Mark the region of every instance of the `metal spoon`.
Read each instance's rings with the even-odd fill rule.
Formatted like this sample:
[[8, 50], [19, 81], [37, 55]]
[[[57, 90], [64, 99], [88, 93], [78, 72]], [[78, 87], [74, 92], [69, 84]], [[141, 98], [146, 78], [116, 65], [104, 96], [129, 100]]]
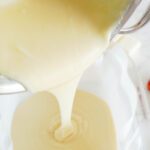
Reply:
[[[122, 29], [124, 25], [125, 25], [136, 9], [140, 4], [141, 2], [141, 0], [131, 0], [131, 2], [129, 6], [121, 18], [120, 21], [112, 34], [111, 39], [112, 39], [118, 34], [126, 34], [134, 32], [140, 29], [147, 24], [150, 20], [150, 4], [146, 12], [143, 16], [140, 21], [131, 27], [123, 29]], [[22, 84], [17, 81], [12, 79], [5, 76], [0, 75], [0, 95], [6, 94], [10, 94], [21, 93], [27, 91], [26, 87]]]

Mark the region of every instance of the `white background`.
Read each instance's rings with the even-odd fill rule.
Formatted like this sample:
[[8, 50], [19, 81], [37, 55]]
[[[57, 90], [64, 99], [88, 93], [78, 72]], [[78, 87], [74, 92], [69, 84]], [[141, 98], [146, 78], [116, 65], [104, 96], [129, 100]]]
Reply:
[[[149, 24], [144, 27], [144, 28], [139, 31], [135, 33], [133, 33], [133, 36], [138, 39], [142, 42], [142, 48], [135, 52], [133, 56], [134, 61], [136, 64], [139, 72], [142, 78], [143, 82], [145, 86], [145, 91], [146, 89], [146, 84], [150, 78], [150, 22]], [[141, 130], [144, 141], [144, 150], [150, 150], [150, 121], [144, 121], [141, 126]], [[148, 4], [150, 5], [150, 0], [143, 0], [140, 7], [139, 7], [131, 21], [131, 23], [133, 23], [138, 19], [136, 18], [140, 18]], [[147, 95], [150, 102], [150, 92], [147, 91]]]

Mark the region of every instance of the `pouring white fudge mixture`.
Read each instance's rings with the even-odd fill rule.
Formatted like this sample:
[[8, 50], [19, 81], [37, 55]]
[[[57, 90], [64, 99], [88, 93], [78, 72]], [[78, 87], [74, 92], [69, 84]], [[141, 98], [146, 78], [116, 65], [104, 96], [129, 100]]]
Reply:
[[83, 73], [102, 53], [109, 45], [110, 36], [123, 12], [128, 4], [129, 0], [6, 0], [2, 0], [0, 4], [0, 73], [16, 80], [23, 84], [28, 90], [34, 93], [34, 96], [27, 100], [18, 107], [14, 115], [12, 126], [12, 137], [14, 150], [90, 150], [117, 150], [116, 144], [115, 130], [109, 108], [104, 102], [92, 94], [77, 90], [78, 83]]

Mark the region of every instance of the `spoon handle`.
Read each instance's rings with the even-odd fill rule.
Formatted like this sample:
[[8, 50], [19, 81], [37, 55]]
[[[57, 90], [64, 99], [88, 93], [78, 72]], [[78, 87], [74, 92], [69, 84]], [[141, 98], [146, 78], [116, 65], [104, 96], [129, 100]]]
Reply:
[[134, 32], [140, 29], [146, 25], [148, 22], [149, 24], [150, 18], [150, 3], [146, 11], [143, 16], [140, 20], [140, 22], [139, 20], [136, 24], [132, 26], [127, 28], [121, 29], [120, 34], [126, 34]]

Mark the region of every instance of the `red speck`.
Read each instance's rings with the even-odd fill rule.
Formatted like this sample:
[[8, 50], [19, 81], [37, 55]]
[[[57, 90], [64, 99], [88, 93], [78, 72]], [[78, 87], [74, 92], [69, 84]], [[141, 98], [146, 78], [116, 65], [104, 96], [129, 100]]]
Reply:
[[147, 90], [150, 91], [150, 79], [147, 84]]

